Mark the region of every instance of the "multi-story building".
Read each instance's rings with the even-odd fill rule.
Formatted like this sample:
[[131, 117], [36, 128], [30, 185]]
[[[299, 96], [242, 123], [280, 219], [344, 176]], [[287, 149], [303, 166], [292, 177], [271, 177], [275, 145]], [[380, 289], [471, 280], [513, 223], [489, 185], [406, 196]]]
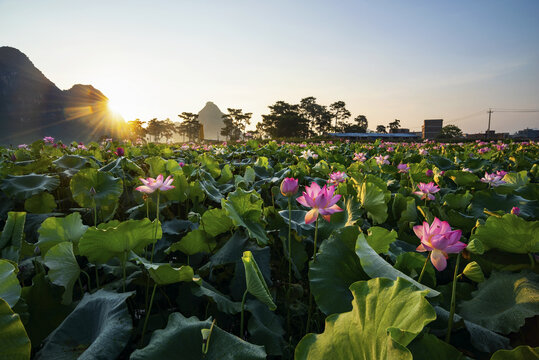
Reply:
[[422, 138], [425, 139], [432, 139], [436, 138], [441, 131], [443, 126], [443, 119], [426, 119], [425, 121], [424, 119], [424, 124], [422, 127]]

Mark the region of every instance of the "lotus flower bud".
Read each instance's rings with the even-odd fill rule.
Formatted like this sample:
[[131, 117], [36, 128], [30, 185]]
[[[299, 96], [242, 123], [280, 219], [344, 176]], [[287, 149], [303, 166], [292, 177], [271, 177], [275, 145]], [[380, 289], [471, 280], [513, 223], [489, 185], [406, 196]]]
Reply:
[[283, 196], [292, 196], [298, 192], [299, 187], [299, 183], [298, 179], [290, 178], [285, 178], [282, 182], [280, 188], [281, 192]]
[[511, 214], [517, 215], [517, 217], [520, 213], [520, 211], [519, 207], [512, 207], [511, 212]]

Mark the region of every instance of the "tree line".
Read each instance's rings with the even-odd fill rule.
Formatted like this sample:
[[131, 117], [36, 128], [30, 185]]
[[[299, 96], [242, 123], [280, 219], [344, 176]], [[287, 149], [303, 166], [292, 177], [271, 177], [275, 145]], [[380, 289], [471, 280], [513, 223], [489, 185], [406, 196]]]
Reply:
[[[236, 140], [251, 136], [257, 138], [285, 138], [289, 137], [304, 138], [326, 135], [330, 133], [366, 133], [368, 129], [368, 121], [366, 115], [358, 115], [353, 118], [344, 101], [336, 101], [328, 106], [317, 103], [316, 97], [311, 96], [301, 99], [298, 104], [291, 104], [284, 101], [278, 101], [274, 104], [269, 106], [269, 114], [262, 115], [262, 121], [257, 123], [255, 131], [246, 132], [246, 127], [251, 124], [252, 113], [245, 112], [241, 109], [227, 108], [228, 113], [222, 116], [223, 126], [219, 134], [228, 140]], [[197, 113], [183, 112], [179, 116], [181, 122], [175, 122], [169, 119], [162, 120], [152, 119], [146, 125], [139, 119], [128, 122], [129, 131], [132, 137], [146, 139], [148, 136], [150, 141], [158, 142], [162, 140], [168, 141], [176, 134], [182, 137], [183, 141], [197, 141], [202, 139], [203, 135]], [[400, 120], [396, 119], [387, 125], [376, 125], [376, 133], [398, 132], [400, 126]]]

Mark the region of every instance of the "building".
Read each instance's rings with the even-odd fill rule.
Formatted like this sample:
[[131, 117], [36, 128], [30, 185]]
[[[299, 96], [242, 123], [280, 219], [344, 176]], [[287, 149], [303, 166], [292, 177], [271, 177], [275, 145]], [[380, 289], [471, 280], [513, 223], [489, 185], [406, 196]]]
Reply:
[[489, 130], [484, 133], [466, 134], [465, 133], [465, 138], [468, 140], [501, 140], [505, 139], [510, 135], [507, 133], [497, 133], [493, 130]]
[[393, 134], [398, 133], [406, 133], [406, 134], [410, 133], [409, 129], [405, 128], [399, 128], [397, 129], [391, 129], [390, 128], [389, 133]]
[[532, 139], [539, 139], [539, 130], [526, 128], [515, 133], [515, 134], [511, 136], [515, 138]]
[[405, 140], [409, 141], [418, 140], [420, 137], [412, 133], [351, 133], [331, 133], [327, 135], [338, 137], [342, 139], [354, 141], [365, 140], [367, 141], [372, 140], [382, 139], [390, 141], [399, 141]]
[[422, 138], [425, 139], [433, 139], [437, 137], [440, 133], [442, 129], [443, 125], [443, 119], [426, 119], [425, 121], [424, 119], [424, 124], [422, 127]]

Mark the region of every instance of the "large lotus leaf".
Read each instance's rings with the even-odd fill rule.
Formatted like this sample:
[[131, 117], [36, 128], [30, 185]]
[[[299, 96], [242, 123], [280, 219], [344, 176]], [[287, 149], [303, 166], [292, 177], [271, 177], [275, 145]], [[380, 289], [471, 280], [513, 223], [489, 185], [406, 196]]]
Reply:
[[397, 233], [393, 230], [390, 231], [384, 228], [375, 226], [368, 229], [368, 235], [366, 238], [369, 245], [378, 253], [387, 253], [389, 250], [389, 245], [395, 241], [397, 237]]
[[479, 191], [475, 193], [472, 201], [468, 208], [471, 214], [477, 218], [485, 218], [484, 208], [490, 211], [502, 211], [506, 213], [510, 213], [513, 207], [518, 207], [520, 210], [520, 216], [531, 219], [535, 219], [539, 211], [539, 200], [528, 200], [520, 196], [510, 194], [504, 195], [497, 194], [491, 191]]
[[[396, 261], [394, 267], [398, 270], [403, 272], [415, 279], [418, 278], [424, 265], [427, 256], [417, 252], [406, 252], [397, 256]], [[429, 260], [424, 274], [423, 283], [428, 286], [435, 287], [436, 285], [436, 278], [435, 269]]]
[[167, 263], [159, 264], [161, 263], [150, 263], [146, 261], [143, 261], [143, 264], [148, 271], [150, 276], [155, 283], [159, 285], [164, 285], [171, 284], [179, 282], [188, 282], [193, 281], [194, 273], [191, 267], [186, 265], [176, 268], [171, 265]]
[[116, 359], [120, 354], [131, 336], [132, 322], [125, 300], [133, 294], [133, 292], [119, 294], [103, 290], [100, 290], [92, 294], [86, 294], [73, 311], [48, 338], [44, 346], [37, 355], [35, 359], [44, 360], [65, 360]]
[[192, 287], [191, 292], [196, 296], [200, 297], [205, 296], [213, 300], [219, 310], [225, 313], [230, 314], [238, 314], [241, 310], [241, 303], [233, 301], [225, 295], [221, 293], [206, 282], [201, 279], [198, 279], [194, 282], [199, 286]]
[[205, 167], [209, 172], [215, 179], [218, 178], [221, 172], [218, 161], [214, 159], [211, 155], [210, 155], [206, 153], [199, 157], [199, 159], [203, 167]]
[[49, 249], [59, 243], [68, 241], [74, 244], [75, 252], [79, 241], [89, 226], [83, 225], [83, 224], [80, 214], [76, 212], [62, 218], [56, 217], [50, 217], [44, 220], [38, 230], [39, 236], [38, 242], [36, 244], [39, 248], [43, 257]]
[[8, 360], [29, 360], [31, 355], [31, 344], [25, 329], [18, 314], [14, 313], [6, 301], [0, 298], [0, 358]]
[[247, 291], [250, 293], [263, 303], [267, 305], [269, 309], [273, 311], [277, 307], [274, 302], [268, 287], [260, 270], [256, 261], [253, 256], [252, 251], [245, 251], [243, 255], [242, 260], [244, 265], [246, 281]]
[[445, 175], [453, 180], [457, 185], [461, 186], [465, 186], [473, 184], [479, 181], [479, 178], [474, 174], [465, 171], [457, 170], [448, 170], [450, 171], [446, 171]]
[[355, 283], [350, 287], [353, 297], [351, 312], [330, 315], [326, 318], [325, 331], [321, 334], [308, 334], [300, 341], [295, 351], [295, 358], [312, 360], [321, 359], [403, 359], [412, 360], [412, 355], [406, 347], [422, 330], [424, 326], [436, 318], [435, 311], [425, 298], [426, 291], [419, 291], [406, 280], [399, 278], [395, 281], [384, 278], [377, 278], [366, 281], [360, 281]]
[[6, 194], [19, 199], [26, 199], [31, 197], [44, 191], [48, 191], [50, 192], [56, 189], [60, 183], [58, 176], [51, 176], [40, 174], [31, 174], [18, 176], [9, 175], [4, 179], [2, 181], [0, 187]]
[[443, 204], [451, 209], [458, 210], [462, 210], [466, 208], [469, 204], [473, 198], [473, 195], [468, 191], [464, 194], [460, 194], [450, 193], [446, 194], [443, 198], [444, 203]]
[[25, 326], [34, 348], [38, 348], [43, 340], [55, 329], [56, 329], [65, 318], [72, 310], [73, 306], [61, 305], [62, 296], [64, 288], [51, 284], [44, 272], [36, 274], [33, 278], [31, 286], [25, 286], [22, 290], [22, 298], [28, 307], [29, 319]]
[[367, 280], [369, 277], [364, 273], [359, 259], [354, 250], [355, 242], [360, 230], [356, 227], [347, 227], [342, 229], [335, 231], [331, 237], [323, 242], [318, 253], [316, 262], [311, 262], [309, 268], [309, 278], [311, 291], [320, 310], [327, 315], [350, 311], [352, 307], [351, 302], [353, 298], [352, 294], [349, 289], [350, 285], [359, 280]]
[[87, 158], [82, 156], [76, 155], [70, 155], [66, 154], [54, 161], [52, 163], [59, 168], [64, 170], [67, 175], [71, 176], [76, 173], [81, 169], [85, 167], [89, 162]]
[[235, 226], [241, 226], [248, 230], [250, 236], [254, 238], [262, 245], [266, 245], [269, 240], [265, 231], [261, 223], [263, 201], [259, 194], [254, 190], [248, 191], [241, 189], [237, 189], [237, 190], [229, 194], [226, 200], [222, 199], [221, 203], [223, 209], [225, 209], [228, 215], [232, 220]]
[[166, 160], [165, 160], [159, 156], [153, 156], [145, 159], [144, 162], [149, 165], [148, 173], [150, 177], [156, 178], [158, 175], [163, 174], [161, 175], [166, 175]]
[[503, 178], [505, 184], [495, 189], [504, 191], [507, 187], [510, 191], [527, 185], [530, 181], [526, 170], [522, 170], [524, 171], [510, 173], [506, 174]]
[[23, 244], [24, 228], [26, 220], [26, 212], [13, 212], [9, 211], [6, 222], [0, 238], [0, 243], [1, 257], [18, 263], [20, 256], [20, 251]]
[[433, 335], [425, 333], [413, 341], [409, 346], [409, 348], [413, 355], [413, 360], [432, 360], [435, 354], [436, 360], [458, 360], [469, 359], [454, 347]]
[[173, 244], [166, 250], [167, 252], [176, 251], [180, 251], [188, 255], [192, 255], [203, 252], [207, 253], [211, 253], [215, 247], [216, 243], [215, 239], [211, 237], [204, 231], [200, 229], [196, 229], [191, 231], [183, 237], [180, 241]]
[[251, 300], [246, 303], [246, 309], [253, 315], [249, 318], [248, 325], [248, 331], [250, 335], [249, 340], [255, 344], [259, 345], [263, 345], [268, 355], [278, 356], [282, 356], [285, 343], [283, 337], [285, 334], [283, 327], [283, 321], [281, 317], [274, 312], [270, 311], [266, 306], [258, 301]]
[[[121, 179], [115, 177], [111, 174], [107, 172], [103, 172], [92, 168], [81, 170], [73, 176], [70, 183], [70, 187], [74, 200], [82, 207], [94, 209], [95, 205], [102, 219], [109, 219], [114, 213], [118, 204], [118, 200], [123, 190], [123, 183]], [[95, 190], [95, 194], [92, 195], [91, 189]]]
[[15, 306], [20, 297], [21, 293], [21, 287], [18, 280], [17, 275], [18, 270], [9, 260], [0, 259], [0, 298], [5, 300], [8, 304], [11, 307]]
[[201, 223], [201, 227], [206, 233], [212, 237], [214, 237], [230, 230], [233, 228], [233, 224], [230, 218], [223, 209], [216, 208], [205, 211], [202, 216]]
[[198, 171], [200, 175], [200, 179], [199, 183], [203, 190], [207, 194], [208, 198], [217, 203], [220, 203], [223, 198], [222, 191], [216, 186], [218, 185], [212, 175], [207, 172], [203, 170]]
[[141, 220], [128, 220], [117, 224], [115, 221], [113, 227], [99, 228], [92, 227], [87, 230], [79, 241], [79, 250], [80, 254], [86, 256], [91, 262], [104, 263], [114, 257], [122, 258], [123, 254], [132, 251], [139, 254], [147, 245], [154, 243], [162, 236], [161, 226], [158, 220], [151, 221], [146, 218]]
[[129, 360], [175, 359], [188, 360], [198, 360], [202, 359], [211, 360], [249, 360], [266, 359], [266, 354], [263, 347], [251, 344], [221, 329], [216, 324], [213, 328], [209, 341], [208, 352], [204, 355], [202, 351], [203, 340], [201, 330], [211, 328], [212, 324], [210, 320], [201, 321], [196, 317], [185, 318], [181, 313], [172, 313], [169, 317], [167, 325], [165, 329], [154, 331], [149, 343], [145, 348], [133, 351]]
[[532, 348], [532, 347], [525, 345], [521, 345], [512, 350], [499, 350], [494, 353], [490, 360], [535, 360], [539, 359], [539, 347]]
[[518, 216], [506, 213], [503, 217], [491, 216], [486, 220], [485, 224], [478, 227], [475, 233], [472, 237], [475, 239], [479, 239], [486, 250], [493, 249], [497, 249], [508, 252], [521, 254], [539, 252], [539, 221], [527, 221]]
[[489, 278], [478, 285], [478, 290], [472, 293], [473, 299], [460, 303], [460, 315], [469, 320], [494, 331], [505, 334], [512, 332], [517, 332], [519, 328], [523, 326], [526, 318], [532, 317], [539, 314], [539, 275], [531, 272], [512, 273], [504, 272], [493, 272]]
[[35, 195], [25, 200], [24, 207], [27, 212], [34, 213], [42, 214], [46, 213], [50, 213], [57, 207], [54, 196], [46, 192], [43, 192]]
[[49, 249], [44, 258], [44, 263], [49, 269], [48, 275], [53, 284], [65, 287], [65, 291], [62, 298], [62, 303], [67, 305], [72, 302], [72, 298], [73, 288], [75, 283], [79, 277], [80, 273], [80, 268], [73, 252], [73, 244], [70, 242], [61, 242]]
[[406, 197], [401, 194], [397, 193], [394, 198], [392, 208], [393, 216], [397, 219], [399, 224], [399, 228], [405, 228], [410, 223], [415, 223], [417, 219], [417, 213], [416, 202], [415, 198], [411, 197]]
[[372, 278], [383, 277], [395, 280], [399, 277], [405, 279], [413, 284], [421, 290], [429, 290], [426, 297], [434, 297], [440, 294], [439, 292], [432, 289], [417, 282], [410, 277], [396, 269], [377, 254], [368, 243], [364, 235], [360, 234], [357, 239], [355, 249], [356, 253], [360, 259], [361, 265], [365, 273]]
[[371, 182], [363, 182], [358, 188], [358, 192], [359, 200], [362, 206], [366, 210], [368, 215], [375, 223], [380, 224], [385, 222], [387, 218], [388, 214], [388, 210], [384, 191], [375, 184]]

